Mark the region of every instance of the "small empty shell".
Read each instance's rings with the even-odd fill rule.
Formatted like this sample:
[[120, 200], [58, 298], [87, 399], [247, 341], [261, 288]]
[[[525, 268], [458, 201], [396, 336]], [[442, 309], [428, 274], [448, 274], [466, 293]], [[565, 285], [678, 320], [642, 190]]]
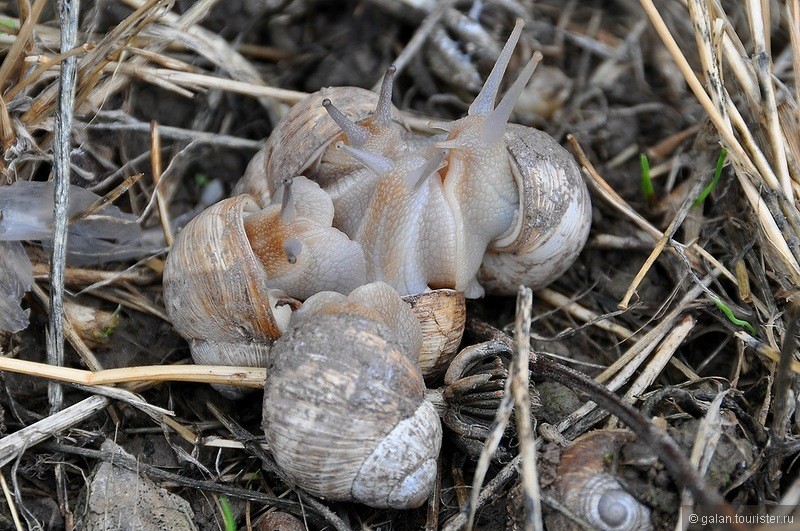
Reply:
[[639, 501], [625, 489], [618, 479], [607, 469], [608, 457], [618, 451], [623, 444], [634, 439], [633, 434], [624, 430], [599, 430], [588, 433], [577, 439], [563, 451], [557, 471], [557, 478], [553, 485], [553, 490], [564, 505], [594, 528], [604, 531], [628, 531], [653, 529], [650, 509]]

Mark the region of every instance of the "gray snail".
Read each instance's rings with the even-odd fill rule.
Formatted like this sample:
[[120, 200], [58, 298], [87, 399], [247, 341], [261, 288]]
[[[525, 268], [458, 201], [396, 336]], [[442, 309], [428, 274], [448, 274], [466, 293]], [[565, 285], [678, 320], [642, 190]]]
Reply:
[[263, 425], [269, 445], [277, 463], [288, 476], [309, 492], [329, 499], [355, 501], [375, 507], [407, 508], [420, 506], [430, 494], [436, 477], [436, 462], [442, 441], [442, 427], [433, 405], [425, 399], [425, 384], [416, 358], [422, 343], [421, 327], [410, 308], [389, 285], [378, 282], [359, 287], [348, 296], [332, 292], [323, 292], [313, 296], [292, 316], [290, 326], [272, 348], [264, 393]]
[[[407, 130], [391, 103], [393, 68], [387, 72], [379, 95], [354, 87], [324, 88], [293, 107], [275, 128], [264, 149], [256, 155], [236, 190], [240, 195], [220, 202], [199, 215], [177, 236], [163, 272], [165, 306], [176, 330], [187, 339], [196, 363], [268, 367], [264, 406], [264, 429], [277, 462], [300, 487], [330, 499], [353, 500], [379, 507], [414, 507], [429, 494], [442, 435], [439, 419], [423, 396], [426, 379], [443, 374], [459, 345], [465, 322], [464, 298], [514, 293], [520, 283], [539, 288], [554, 280], [572, 264], [587, 239], [591, 217], [588, 193], [574, 159], [543, 131], [507, 123], [516, 99], [532, 74], [539, 57], [532, 59], [496, 107], [495, 102], [504, 73], [523, 28], [519, 21], [467, 117], [438, 125], [445, 133], [429, 137]], [[353, 442], [347, 422], [359, 433], [369, 425], [369, 443]], [[241, 394], [230, 388], [219, 389], [231, 398]]]

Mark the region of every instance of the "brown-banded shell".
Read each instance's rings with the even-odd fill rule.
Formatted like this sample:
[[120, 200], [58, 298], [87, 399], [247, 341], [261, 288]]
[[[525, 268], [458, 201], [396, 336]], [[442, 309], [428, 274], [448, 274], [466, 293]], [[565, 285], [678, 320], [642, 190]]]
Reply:
[[607, 469], [609, 456], [617, 452], [624, 443], [634, 440], [633, 434], [624, 430], [598, 430], [579, 437], [563, 451], [557, 470], [557, 478], [553, 485], [553, 491], [564, 505], [594, 528], [604, 531], [628, 531], [653, 529], [650, 509], [639, 501], [626, 490], [615, 476]]
[[243, 195], [220, 202], [200, 214], [178, 235], [165, 266], [165, 304], [177, 331], [188, 340], [196, 363], [224, 365], [264, 366], [271, 343], [286, 327], [293, 306], [279, 303], [306, 298], [325, 289], [348, 293], [366, 282], [365, 262], [361, 247], [331, 225], [334, 214], [331, 198], [315, 183], [300, 176], [285, 181], [269, 205], [261, 208], [251, 196]]
[[410, 306], [421, 326], [423, 341], [418, 360], [423, 375], [427, 381], [435, 380], [443, 374], [455, 356], [463, 335], [466, 319], [465, 299], [463, 293], [448, 289], [441, 289], [403, 297], [404, 301]]
[[510, 295], [515, 294], [520, 284], [534, 288], [542, 287], [565, 272], [574, 262], [587, 240], [591, 223], [591, 203], [587, 189], [574, 158], [548, 135], [540, 130], [509, 123], [506, 134], [506, 141], [512, 168], [519, 191], [520, 205], [511, 231], [494, 241], [484, 257], [478, 278], [488, 293]]
[[[322, 294], [326, 300], [321, 305], [312, 297], [308, 303], [312, 310], [306, 315], [298, 314], [287, 331], [275, 344], [271, 353], [264, 396], [263, 425], [268, 443], [279, 466], [297, 484], [311, 493], [333, 500], [350, 500], [376, 507], [408, 508], [421, 506], [431, 492], [436, 474], [436, 462], [441, 444], [441, 424], [433, 406], [424, 396], [425, 384], [416, 362], [417, 352], [408, 349], [410, 345], [419, 345], [418, 328], [384, 322], [384, 316], [373, 314], [368, 306], [372, 294], [378, 294], [378, 302], [393, 292], [387, 285], [378, 283], [356, 289], [349, 300]], [[411, 313], [394, 292], [400, 312], [407, 314], [397, 322], [415, 323]], [[357, 312], [356, 306], [367, 306]]]
[[[256, 213], [260, 208], [252, 197], [238, 196], [223, 201], [211, 207], [190, 222], [177, 236], [166, 262], [163, 283], [166, 310], [175, 329], [188, 340], [195, 363], [221, 365], [264, 366], [272, 343], [287, 325], [292, 308], [278, 305], [284, 293], [269, 287], [265, 269], [254, 256], [243, 226], [243, 219], [249, 213]], [[233, 389], [225, 388], [227, 396], [239, 396]]]

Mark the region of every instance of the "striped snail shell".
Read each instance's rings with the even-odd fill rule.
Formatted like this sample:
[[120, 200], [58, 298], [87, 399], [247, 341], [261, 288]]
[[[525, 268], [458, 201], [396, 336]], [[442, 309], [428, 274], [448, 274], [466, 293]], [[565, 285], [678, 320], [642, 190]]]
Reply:
[[[312, 181], [299, 177], [288, 181], [275, 197], [275, 202], [262, 209], [252, 196], [242, 195], [224, 200], [202, 212], [178, 234], [165, 264], [163, 284], [165, 305], [173, 327], [188, 340], [194, 362], [204, 364], [264, 367], [270, 348], [288, 324], [292, 306], [283, 303], [288, 298], [304, 298], [324, 289], [348, 292], [365, 281], [365, 265], [361, 249], [331, 225], [333, 207], [328, 196]], [[229, 397], [242, 396], [241, 391], [228, 387], [220, 387]]]
[[263, 412], [263, 425], [268, 443], [279, 466], [298, 485], [313, 494], [332, 500], [354, 501], [376, 507], [401, 509], [421, 506], [430, 494], [436, 475], [436, 462], [441, 445], [442, 428], [434, 407], [424, 397], [425, 385], [416, 360], [422, 341], [420, 326], [410, 309], [392, 288], [382, 283], [373, 283], [357, 288], [347, 297], [337, 293], [324, 292], [310, 298], [293, 317], [289, 328], [273, 346], [267, 371]]
[[578, 438], [563, 451], [557, 470], [557, 478], [553, 485], [553, 490], [562, 503], [575, 514], [596, 529], [604, 531], [628, 531], [653, 529], [650, 509], [635, 498], [607, 468], [609, 456], [618, 451], [622, 445], [634, 439], [633, 433], [623, 430], [599, 430], [585, 434]]

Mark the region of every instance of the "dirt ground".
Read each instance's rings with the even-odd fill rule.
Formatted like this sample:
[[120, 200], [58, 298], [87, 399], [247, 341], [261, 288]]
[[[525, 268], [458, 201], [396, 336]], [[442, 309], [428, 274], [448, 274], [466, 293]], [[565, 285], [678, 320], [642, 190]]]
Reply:
[[[461, 348], [495, 338], [495, 349], [462, 376], [492, 374], [474, 396], [443, 402], [444, 436], [434, 496], [420, 509], [400, 511], [317, 499], [286, 484], [263, 444], [261, 390], [230, 400], [205, 383], [142, 379], [100, 388], [65, 383], [62, 397], [49, 390], [47, 376], [63, 380], [64, 374], [0, 369], [0, 529], [461, 529], [475, 508], [474, 529], [525, 529], [536, 520], [547, 529], [600, 528], [592, 519], [619, 492], [630, 520], [618, 529], [671, 528], [691, 514], [761, 513], [781, 524], [800, 504], [797, 311], [800, 281], [800, 11], [797, 0], [729, 2], [620, 0], [595, 1], [273, 0], [200, 1], [116, 0], [81, 3], [76, 43], [60, 54], [62, 19], [53, 1], [0, 2], [0, 143], [0, 230], [16, 215], [31, 214], [24, 223], [50, 232], [52, 189], [20, 182], [52, 180], [58, 158], [58, 80], [73, 58], [78, 72], [69, 162], [72, 225], [84, 227], [71, 245], [89, 246], [67, 258], [64, 285], [64, 367], [94, 370], [191, 363], [188, 344], [173, 328], [166, 313], [161, 279], [170, 235], [218, 199], [227, 198], [280, 118], [305, 95], [329, 86], [377, 87], [390, 63], [399, 64], [392, 100], [413, 129], [428, 132], [428, 121], [464, 117], [518, 17], [527, 22], [505, 79], [513, 80], [535, 50], [544, 57], [516, 105], [511, 121], [543, 130], [577, 158], [590, 191], [592, 226], [587, 244], [573, 266], [552, 284], [534, 292], [531, 346], [547, 366], [531, 365], [532, 415], [538, 446], [536, 476], [519, 471], [526, 433], [512, 418], [485, 470], [480, 457], [513, 364], [496, 331], [512, 334], [520, 317], [514, 297], [491, 295], [467, 302], [468, 324]], [[17, 237], [33, 267], [34, 288], [8, 300], [28, 312], [24, 329], [0, 333], [2, 357], [53, 364], [51, 276], [51, 237], [31, 234]], [[617, 398], [559, 375], [548, 363], [565, 365], [608, 387]], [[87, 207], [104, 196], [118, 208], [93, 226]], [[0, 287], [12, 277], [11, 250], [4, 247], [0, 260]], [[435, 377], [426, 383], [447, 399], [460, 392]], [[675, 477], [685, 460], [700, 475]], [[628, 421], [623, 402], [631, 405], [639, 420]], [[470, 502], [476, 476], [481, 497]]]

